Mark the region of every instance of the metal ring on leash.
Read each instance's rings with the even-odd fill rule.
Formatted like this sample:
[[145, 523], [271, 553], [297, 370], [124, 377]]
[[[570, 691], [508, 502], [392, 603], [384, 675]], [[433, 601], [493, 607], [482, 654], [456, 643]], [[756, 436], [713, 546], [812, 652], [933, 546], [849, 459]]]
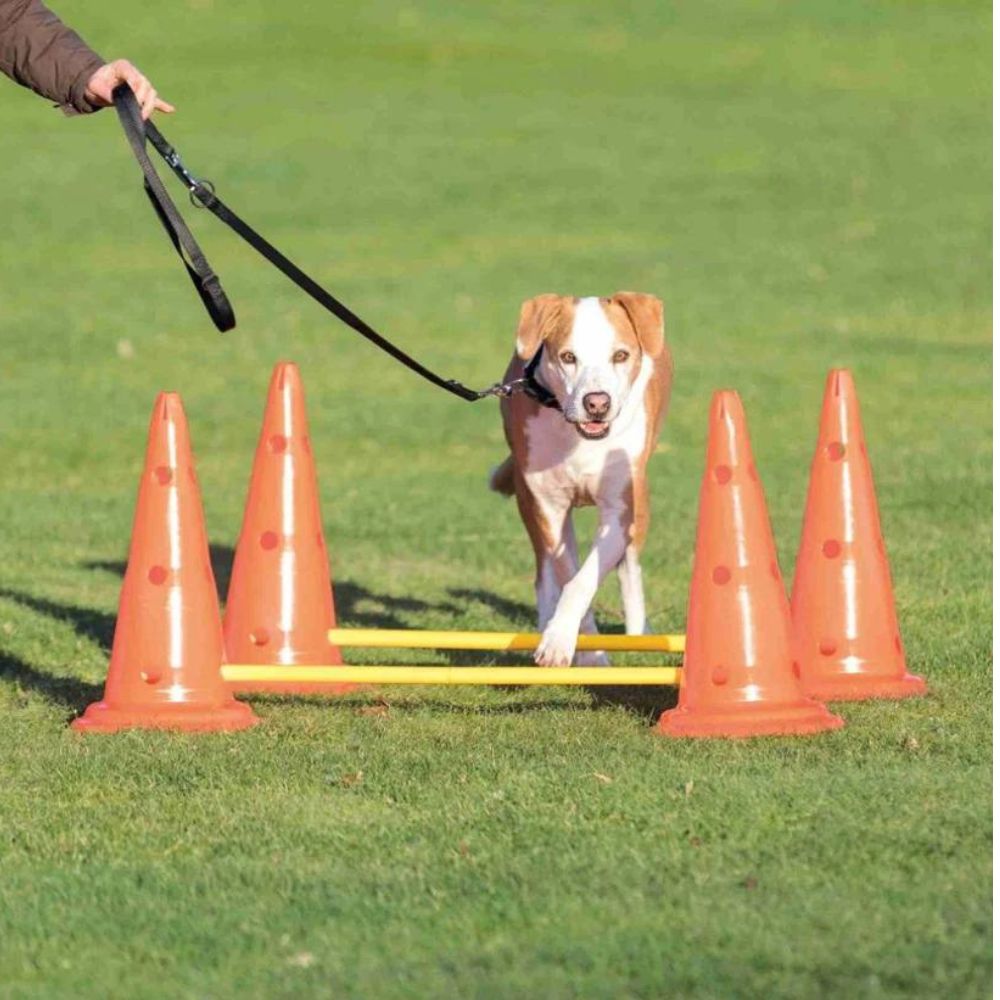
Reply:
[[[197, 188], [193, 187], [188, 192], [190, 202], [193, 207], [200, 209], [205, 207], [203, 203], [196, 197], [196, 192]], [[198, 181], [198, 187], [207, 189], [214, 199], [215, 195], [215, 186], [213, 182], [206, 179]]]

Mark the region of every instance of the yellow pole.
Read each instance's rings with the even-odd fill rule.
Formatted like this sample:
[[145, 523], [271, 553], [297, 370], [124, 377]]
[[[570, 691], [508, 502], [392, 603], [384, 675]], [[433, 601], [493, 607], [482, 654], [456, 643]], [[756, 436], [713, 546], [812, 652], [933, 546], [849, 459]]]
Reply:
[[447, 685], [624, 685], [675, 685], [679, 683], [680, 669], [673, 667], [580, 667], [558, 668], [521, 667], [401, 666], [294, 666], [270, 665], [227, 665], [222, 666], [223, 679], [230, 682], [270, 681], [276, 680], [294, 682]]
[[[430, 630], [354, 629], [336, 627], [328, 632], [330, 643], [337, 645], [360, 648], [437, 649], [456, 649], [498, 651], [531, 651], [539, 644], [540, 636], [536, 633], [491, 632]], [[685, 636], [681, 634], [635, 635], [578, 635], [577, 650], [629, 651], [683, 653], [685, 646]]]

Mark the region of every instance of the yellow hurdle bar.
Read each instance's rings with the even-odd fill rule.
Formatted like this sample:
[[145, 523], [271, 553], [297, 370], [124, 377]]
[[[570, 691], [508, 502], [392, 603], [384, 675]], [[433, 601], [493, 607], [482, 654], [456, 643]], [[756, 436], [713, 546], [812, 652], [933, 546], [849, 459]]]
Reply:
[[601, 685], [646, 686], [679, 684], [681, 670], [674, 667], [582, 667], [557, 668], [525, 667], [401, 666], [320, 666], [231, 665], [222, 666], [223, 680], [230, 682], [280, 681], [290, 682], [383, 684], [390, 685], [573, 685], [586, 686]]
[[[440, 649], [498, 651], [530, 651], [535, 649], [540, 641], [540, 635], [536, 633], [418, 630], [366, 629], [334, 628], [328, 631], [329, 642], [336, 645], [359, 648]], [[682, 634], [636, 635], [581, 635], [577, 638], [577, 650], [590, 650], [674, 653], [684, 653], [686, 637]]]

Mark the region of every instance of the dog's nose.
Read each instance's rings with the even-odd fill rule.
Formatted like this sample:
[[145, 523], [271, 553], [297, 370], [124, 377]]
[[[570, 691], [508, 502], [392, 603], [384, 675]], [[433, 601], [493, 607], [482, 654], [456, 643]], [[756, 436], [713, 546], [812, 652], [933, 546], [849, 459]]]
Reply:
[[604, 392], [592, 392], [584, 395], [582, 401], [588, 416], [597, 419], [603, 419], [607, 414], [610, 407], [610, 397], [608, 393]]

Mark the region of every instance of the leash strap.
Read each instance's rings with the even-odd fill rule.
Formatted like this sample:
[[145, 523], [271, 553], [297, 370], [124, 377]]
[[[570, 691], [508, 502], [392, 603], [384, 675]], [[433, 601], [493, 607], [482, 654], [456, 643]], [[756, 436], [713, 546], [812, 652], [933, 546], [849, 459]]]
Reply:
[[115, 107], [128, 141], [144, 175], [144, 189], [159, 220], [171, 241], [207, 311], [221, 333], [234, 327], [236, 322], [234, 313], [221, 284], [159, 178], [146, 151], [146, 133], [137, 101], [127, 84], [121, 84], [113, 93]]
[[143, 122], [137, 100], [127, 84], [121, 84], [113, 93], [114, 104], [125, 134], [144, 175], [144, 187], [156, 214], [172, 242], [216, 327], [222, 332], [232, 329], [236, 322], [232, 308], [218, 279], [160, 180], [146, 150], [147, 140], [186, 187], [193, 204], [199, 204], [210, 211], [302, 290], [346, 325], [425, 380], [467, 401], [474, 401], [491, 396], [509, 397], [515, 392], [524, 392], [546, 407], [559, 408], [554, 395], [534, 377], [541, 358], [541, 348], [527, 367], [523, 377], [507, 383], [497, 383], [484, 390], [474, 390], [453, 379], [445, 379], [429, 369], [379, 333], [296, 265], [234, 212], [217, 196], [212, 183], [197, 178], [185, 167], [179, 155], [151, 121]]

